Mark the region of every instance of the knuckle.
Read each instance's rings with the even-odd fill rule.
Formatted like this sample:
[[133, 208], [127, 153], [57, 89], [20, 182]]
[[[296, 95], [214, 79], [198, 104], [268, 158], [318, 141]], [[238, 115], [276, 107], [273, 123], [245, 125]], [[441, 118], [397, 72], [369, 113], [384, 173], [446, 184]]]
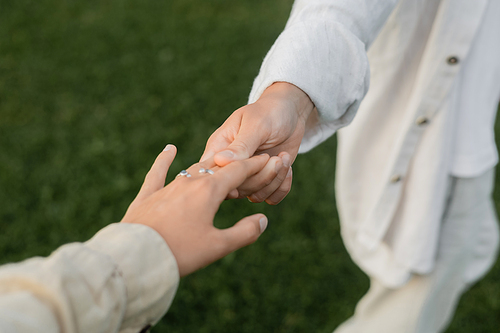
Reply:
[[258, 238], [260, 234], [260, 228], [257, 223], [247, 223], [240, 227], [240, 241], [238, 245], [240, 248], [244, 246], [246, 246], [256, 241]]
[[268, 198], [266, 199], [266, 203], [270, 204], [271, 205], [276, 205], [280, 203], [287, 195], [289, 192], [289, 190], [277, 190], [275, 193]]
[[268, 196], [264, 196], [263, 193], [261, 193], [257, 192], [259, 193], [254, 193], [248, 197], [254, 203], [260, 203], [264, 201], [267, 197]]
[[280, 200], [276, 200], [269, 198], [265, 200], [266, 203], [270, 205], [276, 205], [280, 203], [282, 201]]
[[[243, 188], [239, 188], [236, 190], [238, 194], [236, 198], [240, 199], [248, 196], [252, 194], [253, 193], [248, 191], [250, 190]], [[236, 193], [235, 191], [234, 193]]]
[[263, 179], [263, 187], [266, 187], [272, 184], [275, 180], [281, 182], [277, 177], [277, 173], [275, 172], [273, 172], [269, 174]]
[[260, 189], [238, 189], [238, 191], [240, 195], [240, 197], [245, 198], [243, 197], [248, 197], [250, 200], [250, 198], [255, 192], [259, 190]]
[[287, 173], [286, 168], [282, 168], [282, 170], [280, 170], [280, 171], [276, 176], [277, 181], [278, 179], [280, 186], [286, 179]]
[[256, 240], [259, 236], [261, 233], [260, 228], [260, 224], [258, 223], [253, 223], [249, 224], [252, 226], [252, 231], [253, 239]]
[[247, 245], [252, 243], [259, 237], [260, 233], [260, 227], [255, 223], [247, 223], [243, 229], [244, 234], [244, 238], [247, 240], [244, 245]]

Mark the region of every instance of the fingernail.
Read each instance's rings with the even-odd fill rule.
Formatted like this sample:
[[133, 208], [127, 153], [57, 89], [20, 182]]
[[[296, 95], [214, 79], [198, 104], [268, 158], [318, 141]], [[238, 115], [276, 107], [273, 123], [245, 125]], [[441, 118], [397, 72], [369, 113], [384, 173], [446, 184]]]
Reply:
[[263, 153], [258, 156], [266, 156], [268, 159], [270, 157], [268, 153]]
[[284, 166], [286, 167], [290, 167], [291, 163], [291, 159], [290, 155], [286, 154], [287, 155], [283, 156], [282, 161]]
[[252, 203], [254, 203], [250, 198], [250, 196], [247, 196], [248, 201]]
[[260, 231], [262, 234], [267, 227], [268, 223], [268, 221], [266, 217], [262, 217], [259, 221], [260, 227]]
[[292, 175], [292, 168], [290, 167], [287, 173], [286, 178], [293, 176]]
[[173, 146], [172, 144], [167, 144], [163, 150], [163, 151], [167, 151], [171, 149]]
[[234, 154], [233, 152], [229, 150], [224, 150], [226, 151], [222, 151], [216, 154], [222, 157], [229, 159], [233, 159], [234, 158]]

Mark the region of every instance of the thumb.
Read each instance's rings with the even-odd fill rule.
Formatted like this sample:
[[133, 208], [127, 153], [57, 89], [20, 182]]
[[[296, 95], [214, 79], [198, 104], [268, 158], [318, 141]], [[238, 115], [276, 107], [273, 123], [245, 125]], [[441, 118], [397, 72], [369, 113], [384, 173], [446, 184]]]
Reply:
[[201, 158], [200, 157], [200, 162], [203, 162], [208, 159], [212, 158], [218, 152], [222, 151], [230, 145], [231, 141], [228, 137], [228, 132], [223, 126], [215, 131], [210, 137], [207, 142], [205, 148], [204, 152]]
[[220, 231], [224, 234], [224, 236], [228, 243], [228, 253], [224, 254], [225, 255], [237, 250], [243, 247], [251, 244], [255, 242], [267, 227], [268, 221], [267, 217], [262, 214], [256, 214], [254, 215], [245, 217], [238, 222], [232, 227]]
[[246, 127], [241, 127], [239, 132], [234, 139], [225, 150], [221, 151], [214, 155], [214, 159], [215, 163], [220, 166], [224, 166], [234, 161], [246, 159], [254, 155], [255, 152], [263, 142], [265, 142], [266, 138], [262, 138], [261, 131]]

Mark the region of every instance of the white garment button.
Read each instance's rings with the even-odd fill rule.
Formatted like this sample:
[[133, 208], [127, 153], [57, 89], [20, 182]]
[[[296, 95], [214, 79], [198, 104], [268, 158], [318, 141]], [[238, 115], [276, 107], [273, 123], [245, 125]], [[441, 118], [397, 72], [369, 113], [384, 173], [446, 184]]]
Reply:
[[391, 184], [392, 183], [396, 183], [402, 180], [402, 176], [398, 174], [393, 175], [390, 179]]
[[420, 116], [416, 119], [415, 123], [419, 126], [422, 126], [428, 124], [430, 120], [428, 120], [430, 119], [424, 116]]

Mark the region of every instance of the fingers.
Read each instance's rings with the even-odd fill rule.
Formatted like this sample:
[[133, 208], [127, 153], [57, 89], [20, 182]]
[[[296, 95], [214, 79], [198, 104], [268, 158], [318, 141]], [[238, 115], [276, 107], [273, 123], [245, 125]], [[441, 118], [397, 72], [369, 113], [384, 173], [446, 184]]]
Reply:
[[216, 188], [219, 193], [224, 198], [233, 190], [242, 184], [245, 180], [254, 175], [264, 168], [269, 159], [269, 155], [263, 154], [248, 159], [231, 163], [220, 169], [211, 176], [218, 186]]
[[291, 189], [293, 175], [292, 171], [292, 167], [291, 166], [288, 170], [287, 176], [278, 189], [265, 200], [268, 204], [273, 205], [275, 205], [282, 201], [290, 191]]
[[158, 156], [146, 176], [143, 184], [138, 194], [137, 198], [141, 198], [146, 197], [159, 190], [163, 188], [165, 184], [165, 180], [167, 175], [168, 170], [175, 157], [177, 150], [174, 145], [168, 144], [164, 149]]
[[213, 157], [209, 157], [203, 161], [192, 165], [187, 169], [186, 169], [189, 173], [193, 175], [197, 175], [198, 174], [200, 169], [210, 169], [214, 171], [218, 170], [219, 168], [215, 163]]
[[218, 166], [224, 166], [234, 161], [246, 159], [253, 155], [260, 145], [268, 139], [267, 131], [263, 129], [261, 124], [256, 120], [248, 119], [249, 120], [242, 119], [241, 123], [232, 141], [227, 148], [216, 153], [213, 157]]
[[248, 196], [261, 190], [271, 184], [283, 168], [283, 163], [281, 158], [277, 156], [272, 156], [269, 160], [263, 169], [253, 176], [247, 179], [242, 185], [238, 187], [238, 197], [243, 198]]
[[268, 221], [266, 216], [262, 214], [256, 214], [244, 218], [235, 224], [234, 226], [220, 231], [228, 245], [224, 248], [227, 253], [223, 253], [222, 256], [226, 255], [245, 246], [249, 245], [255, 242], [267, 227]]
[[[280, 190], [283, 183], [286, 179], [289, 171], [290, 170], [291, 158], [289, 154], [285, 152], [279, 153], [279, 156], [283, 162], [281, 168], [274, 179], [266, 186], [256, 191], [248, 197], [250, 201], [255, 202], [262, 202], [266, 200], [277, 191], [279, 191], [275, 197], [275, 199], [281, 199], [273, 204], [279, 203], [286, 195], [290, 189], [281, 197], [282, 192], [286, 189]], [[284, 185], [290, 187], [292, 183]], [[270, 199], [268, 203], [275, 202]]]

